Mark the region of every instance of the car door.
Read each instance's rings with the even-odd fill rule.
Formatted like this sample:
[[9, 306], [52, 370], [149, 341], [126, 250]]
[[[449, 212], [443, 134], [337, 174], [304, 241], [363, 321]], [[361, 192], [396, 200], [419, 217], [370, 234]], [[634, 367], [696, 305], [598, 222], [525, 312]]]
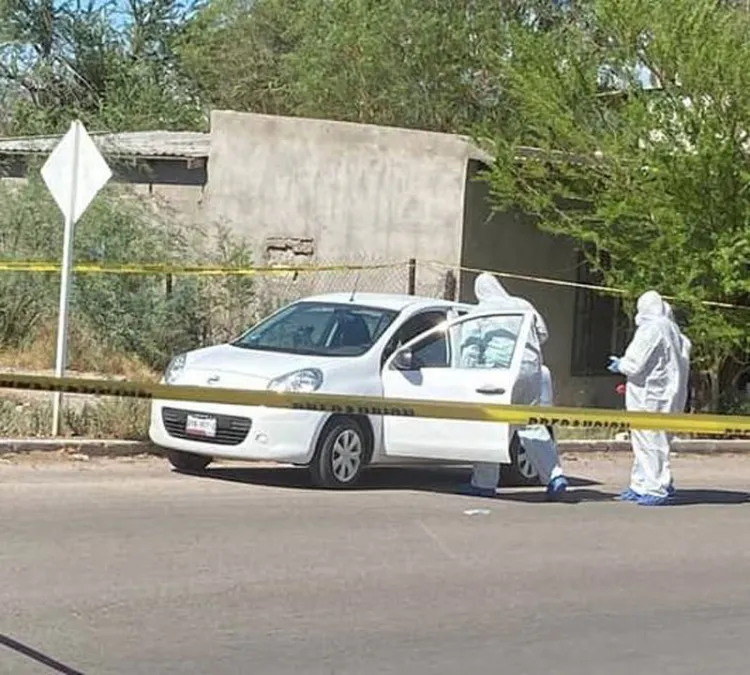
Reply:
[[[401, 399], [511, 404], [535, 404], [540, 391], [541, 353], [536, 348], [535, 331], [531, 330], [533, 317], [531, 313], [519, 311], [495, 311], [491, 312], [475, 312], [435, 328], [417, 337], [396, 351], [387, 361], [382, 373], [384, 397]], [[389, 456], [454, 461], [510, 463], [511, 425], [506, 423], [420, 418], [405, 418], [386, 416], [383, 422], [385, 454]]]

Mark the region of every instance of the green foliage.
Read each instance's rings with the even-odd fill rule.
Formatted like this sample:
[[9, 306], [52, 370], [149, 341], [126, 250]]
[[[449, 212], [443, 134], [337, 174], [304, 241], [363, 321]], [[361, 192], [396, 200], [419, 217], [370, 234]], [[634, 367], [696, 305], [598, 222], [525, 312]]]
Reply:
[[174, 35], [192, 12], [192, 7], [176, 0], [131, 0], [123, 7], [121, 3], [38, 0], [1, 0], [0, 5], [0, 99], [3, 104], [3, 131], [9, 135], [30, 135], [65, 131], [72, 118], [79, 118], [92, 130], [190, 129], [205, 126], [205, 116], [189, 82], [180, 74], [171, 46]]
[[[177, 352], [195, 347], [237, 330], [245, 318], [242, 310], [253, 303], [253, 282], [250, 278], [176, 279], [168, 293], [164, 276], [119, 274], [81, 274], [75, 276], [71, 299], [71, 315], [80, 327], [94, 334], [110, 350], [133, 355], [154, 368], [160, 368]], [[246, 246], [222, 233], [194, 233], [189, 238], [182, 230], [134, 196], [112, 186], [94, 201], [77, 226], [75, 242], [75, 261], [130, 264], [147, 263], [246, 265], [251, 257]], [[62, 246], [62, 223], [60, 214], [42, 182], [35, 178], [25, 184], [3, 184], [0, 188], [0, 257], [5, 260], [59, 260]], [[4, 272], [0, 274], [0, 348], [16, 348], [37, 338], [39, 330], [56, 319], [59, 288], [59, 274]], [[214, 251], [205, 256], [200, 251]]]
[[206, 107], [274, 114], [291, 114], [294, 109], [283, 67], [284, 58], [296, 49], [302, 37], [293, 22], [305, 0], [214, 0], [204, 4], [174, 38], [173, 44], [183, 70], [194, 84]]
[[480, 119], [498, 119], [502, 117], [503, 106], [495, 83], [488, 79], [484, 67], [484, 52], [501, 49], [508, 44], [501, 3], [477, 2], [470, 6], [450, 0], [347, 0], [324, 3], [306, 3], [296, 19], [297, 30], [305, 35], [298, 48], [284, 62], [296, 112], [303, 115], [333, 117], [337, 119], [453, 132], [465, 130]]
[[[516, 206], [536, 215], [542, 228], [591, 244], [591, 261], [602, 270], [607, 284], [628, 289], [631, 300], [650, 287], [675, 296], [695, 348], [694, 365], [716, 377], [730, 355], [749, 352], [748, 310], [723, 311], [702, 303], [707, 300], [737, 303], [750, 294], [750, 187], [747, 156], [750, 121], [750, 19], [747, 14], [708, 0], [597, 0], [566, 23], [546, 33], [517, 28], [514, 34], [514, 60], [502, 66], [509, 92], [524, 123], [510, 130], [484, 129], [485, 136], [492, 136], [498, 160], [488, 176], [498, 207]], [[514, 161], [523, 145], [539, 148], [536, 159]], [[610, 264], [603, 264], [602, 251], [608, 254]]]
[[[490, 80], [484, 66], [486, 54], [508, 46], [506, 21], [530, 3], [500, 3], [484, 0], [468, 4], [450, 0], [332, 0], [322, 3], [317, 0], [219, 0], [209, 3], [190, 21], [175, 45], [183, 66], [196, 83], [206, 103], [214, 107], [280, 114], [289, 114], [462, 133], [480, 120], [492, 119], [501, 123], [508, 110], [499, 94], [498, 83]], [[555, 3], [538, 2], [540, 16], [547, 16], [545, 6]]]

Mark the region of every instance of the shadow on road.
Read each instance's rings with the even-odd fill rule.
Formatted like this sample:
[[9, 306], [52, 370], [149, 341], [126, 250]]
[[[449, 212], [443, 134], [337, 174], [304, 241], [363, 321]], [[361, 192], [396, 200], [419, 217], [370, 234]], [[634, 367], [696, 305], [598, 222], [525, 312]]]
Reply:
[[[585, 502], [601, 502], [612, 501], [616, 498], [617, 493], [606, 492], [597, 490], [587, 489], [575, 489], [576, 484], [574, 480], [570, 480], [573, 489], [569, 490], [564, 498], [562, 503], [567, 504], [577, 504]], [[498, 494], [498, 500], [507, 501], [527, 503], [548, 503], [545, 492], [542, 488], [538, 488], [533, 492], [511, 492], [505, 493], [501, 490]]]
[[729, 505], [750, 503], [750, 494], [746, 492], [714, 489], [685, 489], [677, 491], [674, 501], [674, 506], [681, 506], [715, 504]]
[[3, 646], [46, 666], [56, 672], [65, 675], [84, 675], [79, 671], [74, 669], [18, 641], [13, 639], [6, 635], [0, 633], [0, 646]]
[[[346, 491], [353, 492], [388, 490], [410, 490], [449, 494], [456, 494], [458, 486], [467, 483], [470, 477], [470, 470], [445, 468], [407, 468], [373, 467], [364, 474], [357, 485]], [[314, 490], [307, 470], [303, 468], [280, 467], [276, 468], [234, 467], [217, 466], [207, 469], [201, 473], [187, 474], [193, 477], [262, 486], [298, 490]], [[684, 506], [708, 504], [722, 504], [726, 505], [750, 503], [750, 493], [728, 490], [695, 488], [678, 490], [672, 506]], [[618, 492], [602, 491], [590, 488], [601, 484], [596, 481], [578, 477], [570, 477], [571, 488], [564, 502], [570, 504], [591, 502], [614, 501]], [[546, 503], [545, 490], [539, 486], [524, 488], [515, 487], [506, 489], [501, 485], [497, 500], [531, 503]]]
[[[736, 505], [750, 503], [750, 494], [737, 491], [713, 489], [685, 489], [678, 492], [670, 506], [721, 505]], [[572, 489], [568, 493], [563, 503], [576, 504], [584, 502], [615, 501], [619, 493], [613, 493], [587, 489]], [[543, 491], [529, 492], [513, 492], [505, 494], [501, 491], [498, 496], [500, 500], [530, 503], [542, 503], [546, 501]]]
[[[455, 494], [457, 487], [468, 482], [470, 478], [470, 470], [461, 469], [409, 468], [374, 467], [365, 472], [356, 486], [347, 491], [404, 490], [415, 490], [451, 494]], [[301, 490], [317, 489], [312, 485], [308, 471], [303, 468], [295, 468], [213, 467], [193, 476], [254, 485]], [[572, 486], [587, 486], [599, 484], [594, 481], [581, 478], [570, 478]], [[540, 486], [523, 489], [529, 492], [533, 490], [540, 491]]]

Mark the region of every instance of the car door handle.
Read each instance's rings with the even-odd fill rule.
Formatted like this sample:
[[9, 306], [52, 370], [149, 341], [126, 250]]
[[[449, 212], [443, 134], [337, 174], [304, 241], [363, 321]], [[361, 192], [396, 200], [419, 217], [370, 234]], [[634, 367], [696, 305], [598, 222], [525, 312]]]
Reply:
[[507, 389], [500, 387], [495, 387], [486, 385], [478, 388], [476, 390], [477, 393], [488, 395], [501, 395], [505, 393]]

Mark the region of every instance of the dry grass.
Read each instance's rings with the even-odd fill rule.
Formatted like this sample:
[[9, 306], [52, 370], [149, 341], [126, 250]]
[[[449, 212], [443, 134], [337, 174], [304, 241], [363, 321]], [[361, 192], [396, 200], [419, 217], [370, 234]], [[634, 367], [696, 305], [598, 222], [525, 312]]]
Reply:
[[[149, 420], [149, 402], [144, 400], [103, 398], [93, 402], [86, 402], [80, 406], [63, 406], [62, 431], [64, 436], [103, 439], [140, 440], [146, 439]], [[17, 438], [32, 438], [50, 436], [52, 422], [52, 400], [19, 402], [11, 399], [0, 399], [0, 437]]]
[[579, 440], [591, 441], [608, 440], [614, 440], [617, 433], [614, 429], [584, 429], [562, 428], [557, 428], [555, 434], [557, 439], [562, 441]]
[[[87, 396], [66, 396], [64, 400], [62, 415], [62, 432], [65, 436], [110, 439], [137, 440], [146, 439], [149, 419], [149, 401]], [[72, 325], [69, 337], [69, 373], [79, 375], [140, 381], [158, 381], [160, 373], [155, 372], [136, 357], [115, 352], [98, 342], [88, 333]], [[0, 391], [0, 437], [27, 438], [50, 436], [52, 423], [51, 393], [16, 390]], [[23, 348], [0, 351], [0, 369], [13, 372], [52, 373], [54, 368], [56, 341], [56, 325], [45, 325]]]
[[[145, 381], [157, 381], [160, 376], [136, 357], [115, 352], [100, 343], [89, 333], [72, 324], [69, 335], [68, 370], [79, 373], [92, 373], [111, 377], [116, 376], [130, 380]], [[0, 351], [0, 367], [6, 370], [44, 372], [54, 370], [56, 347], [56, 324], [43, 325], [26, 345], [18, 349]]]

